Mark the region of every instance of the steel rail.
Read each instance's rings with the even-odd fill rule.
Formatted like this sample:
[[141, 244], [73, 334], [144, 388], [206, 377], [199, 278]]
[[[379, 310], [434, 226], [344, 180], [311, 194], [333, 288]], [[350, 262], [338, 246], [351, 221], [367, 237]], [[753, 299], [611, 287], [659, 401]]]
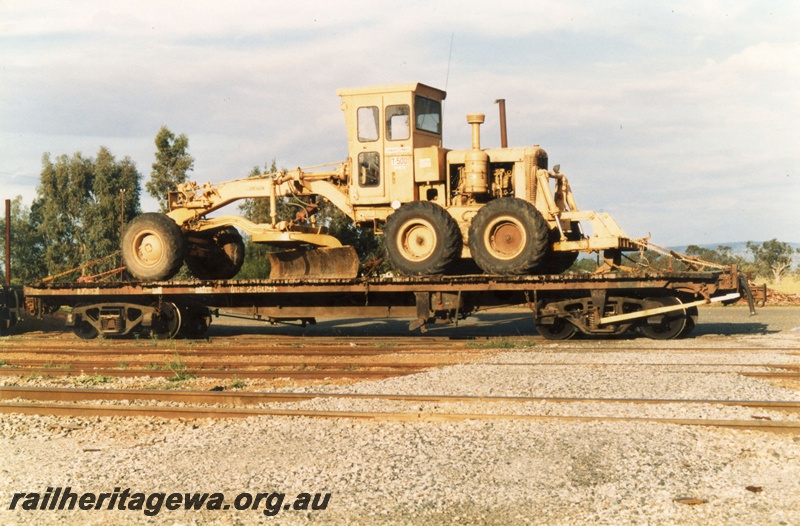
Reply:
[[[316, 362], [292, 360], [283, 362], [279, 361], [255, 361], [251, 362], [241, 361], [201, 361], [197, 359], [180, 355], [170, 355], [172, 359], [178, 359], [187, 369], [206, 370], [256, 368], [306, 367], [320, 369], [341, 369], [350, 367], [362, 369], [369, 368], [416, 370], [445, 365], [452, 365], [463, 362], [455, 360], [421, 363], [378, 362], [371, 363], [359, 362]], [[57, 361], [41, 359], [13, 359], [4, 362], [3, 367], [55, 368], [67, 370], [81, 368], [99, 369], [104, 368], [119, 369], [123, 370], [133, 367], [145, 368], [155, 365], [164, 366], [164, 362], [158, 363], [140, 359], [126, 360], [122, 366], [119, 361], [111, 360], [74, 360], [66, 359]]]
[[[142, 342], [135, 343], [116, 339], [111, 341], [113, 345], [80, 345], [81, 341], [49, 339], [41, 343], [37, 340], [0, 340], [0, 354], [78, 354], [82, 353], [123, 354], [158, 354], [180, 352], [203, 354], [277, 354], [320, 355], [402, 353], [435, 354], [444, 352], [481, 353], [488, 351], [515, 351], [514, 347], [497, 348], [497, 342], [515, 342], [515, 338], [496, 338], [484, 341], [480, 339], [442, 343], [441, 347], [411, 340], [403, 340], [401, 336], [385, 345], [376, 344], [370, 338], [370, 344], [360, 343], [357, 338], [350, 338], [337, 345], [321, 345], [312, 337], [305, 337], [303, 348], [298, 348], [298, 336], [287, 338], [285, 346], [275, 344], [275, 340], [270, 336], [271, 343], [267, 344], [262, 341], [255, 341], [250, 345], [227, 345], [224, 341], [208, 343], [204, 341], [181, 346], [174, 341], [162, 345]], [[589, 354], [602, 353], [608, 355], [629, 352], [651, 352], [702, 353], [765, 352], [786, 353], [790, 356], [800, 356], [800, 347], [675, 347], [654, 345], [649, 347], [597, 347], [598, 341], [590, 341], [590, 346], [564, 346], [560, 343], [558, 348], [530, 346], [530, 341], [542, 339], [536, 336], [520, 340], [520, 348], [530, 352], [542, 351], [562, 353], [577, 352]], [[463, 346], [453, 347], [463, 341]], [[70, 350], [63, 350], [69, 344]]]
[[669, 424], [778, 432], [800, 433], [800, 422], [756, 420], [681, 419], [644, 417], [575, 416], [536, 415], [528, 414], [396, 412], [336, 411], [248, 408], [169, 407], [159, 406], [129, 406], [49, 403], [0, 403], [0, 413], [11, 413], [70, 416], [101, 416], [124, 417], [139, 416], [188, 419], [205, 418], [282, 417], [298, 417], [340, 419], [344, 418], [377, 421], [410, 422], [450, 422], [468, 420], [512, 420], [535, 421], [603, 422], [627, 422]]
[[[663, 372], [679, 372], [692, 374], [723, 373], [759, 376], [770, 376], [774, 375], [792, 377], [800, 374], [800, 364], [705, 363], [618, 363], [530, 362], [481, 362], [482, 366], [503, 367], [564, 367], [607, 368], [611, 367], [631, 369], [657, 367], [671, 369]], [[411, 370], [422, 370], [434, 367], [466, 363], [457, 357], [449, 360], [441, 360], [418, 362], [347, 362], [311, 362], [307, 360], [265, 361], [211, 361], [208, 356], [188, 356], [181, 354], [161, 354], [173, 360], [177, 359], [187, 368], [204, 371], [226, 369], [304, 367], [320, 369], [364, 368], [377, 368]], [[166, 367], [167, 365], [134, 356], [122, 362], [114, 359], [86, 359], [82, 356], [68, 355], [60, 359], [16, 359], [4, 360], [0, 370], [0, 376], [4, 369], [19, 370], [25, 368], [40, 369], [74, 370], [82, 368], [90, 369], [129, 370], [137, 365], [139, 369], [153, 370], [158, 368], [148, 366]], [[758, 369], [781, 370], [775, 371], [718, 370], [722, 368]], [[673, 371], [673, 369], [690, 369], [702, 367], [709, 370], [689, 370]]]
[[[88, 369], [84, 371], [77, 369], [57, 368], [24, 368], [4, 367], [0, 368], [0, 376], [39, 376], [44, 377], [77, 376], [84, 374], [98, 375], [112, 377], [133, 377], [148, 376], [152, 377], [195, 376], [223, 379], [233, 378], [278, 379], [286, 378], [293, 379], [335, 379], [344, 378], [377, 379], [407, 375], [413, 372], [405, 370], [360, 370], [356, 371], [344, 369], [332, 370], [292, 370], [268, 371], [233, 369], [223, 370], [198, 370], [185, 368], [178, 371], [172, 370], [166, 367], [157, 369]], [[376, 365], [373, 369], [381, 369]]]
[[795, 412], [800, 412], [800, 401], [787, 401], [700, 399], [597, 398], [531, 396], [520, 397], [510, 396], [428, 395], [301, 392], [208, 391], [186, 390], [99, 389], [91, 388], [26, 387], [0, 387], [0, 400], [23, 399], [28, 400], [71, 402], [91, 400], [113, 401], [126, 400], [143, 400], [184, 403], [228, 405], [256, 405], [268, 403], [298, 402], [316, 399], [348, 399], [446, 403], [466, 402], [471, 403], [593, 403], [663, 405], [669, 404], [735, 406]]
[[48, 349], [30, 348], [10, 349], [0, 348], [0, 357], [15, 354], [70, 355], [74, 356], [89, 355], [122, 356], [149, 355], [172, 355], [204, 357], [211, 356], [368, 356], [398, 354], [429, 354], [433, 355], [450, 354], [484, 354], [488, 351], [502, 349], [480, 348], [455, 348], [437, 350], [415, 349], [405, 349], [401, 347], [367, 348], [357, 347], [328, 350], [294, 348], [228, 349], [201, 349], [197, 350], [185, 349], [157, 348], [143, 348], [130, 347], [121, 349], [117, 348], [95, 349]]

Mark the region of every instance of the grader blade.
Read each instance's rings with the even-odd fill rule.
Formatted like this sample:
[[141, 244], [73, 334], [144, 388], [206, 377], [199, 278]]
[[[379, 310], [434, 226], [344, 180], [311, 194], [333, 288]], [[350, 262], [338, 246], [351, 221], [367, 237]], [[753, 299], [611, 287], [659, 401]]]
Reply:
[[271, 264], [270, 279], [317, 278], [327, 278], [350, 279], [357, 277], [359, 268], [359, 260], [355, 250], [352, 246], [334, 247], [328, 247], [309, 250], [293, 250], [281, 252], [267, 253]]

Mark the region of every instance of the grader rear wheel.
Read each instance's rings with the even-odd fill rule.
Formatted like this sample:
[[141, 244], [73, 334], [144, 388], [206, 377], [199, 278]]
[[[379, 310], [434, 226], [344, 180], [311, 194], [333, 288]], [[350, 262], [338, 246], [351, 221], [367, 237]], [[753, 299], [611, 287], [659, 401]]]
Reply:
[[[654, 317], [643, 320], [640, 329], [643, 335], [652, 339], [662, 340], [673, 339], [679, 336], [684, 332], [687, 322], [687, 313], [685, 309], [668, 312]], [[680, 305], [681, 301], [676, 297], [670, 296], [655, 298], [647, 298], [648, 300], [657, 302], [664, 306], [669, 306]], [[651, 323], [651, 321], [657, 321], [657, 323]]]
[[157, 213], [145, 213], [136, 217], [127, 225], [122, 240], [121, 251], [124, 264], [129, 272], [138, 279], [147, 280], [167, 280], [174, 276], [182, 266], [185, 250], [184, 241], [180, 228], [172, 219], [163, 214]]
[[394, 268], [404, 274], [417, 275], [431, 275], [442, 274], [460, 254], [462, 246], [461, 234], [455, 221], [444, 209], [435, 203], [427, 201], [416, 201], [402, 205], [398, 210], [388, 217], [385, 230], [386, 239], [385, 246], [388, 257]]
[[549, 228], [541, 213], [529, 202], [513, 197], [505, 197], [491, 201], [478, 211], [469, 228], [469, 245], [472, 256], [479, 267], [489, 274], [507, 274], [518, 275], [530, 273], [545, 257], [549, 242]]
[[[572, 266], [578, 258], [579, 252], [575, 251], [569, 252], [555, 252], [548, 248], [547, 253], [533, 271], [538, 274], [560, 274], [564, 272]], [[582, 239], [583, 235], [579, 222], [573, 221], [569, 230], [566, 234], [566, 241], [578, 241]], [[550, 241], [553, 242], [559, 241], [560, 237], [559, 229], [555, 229], [550, 232]]]

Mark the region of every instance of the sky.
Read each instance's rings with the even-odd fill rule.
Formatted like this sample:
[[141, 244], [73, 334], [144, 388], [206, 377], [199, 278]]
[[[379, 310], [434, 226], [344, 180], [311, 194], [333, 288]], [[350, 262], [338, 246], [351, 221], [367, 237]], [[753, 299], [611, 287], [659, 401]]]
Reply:
[[[541, 145], [569, 178], [579, 208], [609, 212], [628, 234], [668, 246], [768, 240], [800, 242], [800, 3], [794, 0], [588, 1], [551, 0], [505, 1], [234, 1], [0, 0], [0, 199], [21, 196], [28, 207], [36, 196], [43, 153], [94, 156], [103, 145], [119, 159], [130, 156], [147, 182], [155, 156], [154, 137], [162, 125], [189, 138], [189, 152], [195, 159], [191, 180], [218, 182], [243, 177], [255, 166], [299, 167], [346, 160], [347, 138], [337, 88], [420, 82], [446, 90], [443, 146], [454, 150], [471, 147], [466, 113], [486, 113], [481, 145], [494, 148], [500, 145], [496, 99], [506, 98], [509, 146]], [[142, 191], [144, 211], [157, 211], [157, 202]]]

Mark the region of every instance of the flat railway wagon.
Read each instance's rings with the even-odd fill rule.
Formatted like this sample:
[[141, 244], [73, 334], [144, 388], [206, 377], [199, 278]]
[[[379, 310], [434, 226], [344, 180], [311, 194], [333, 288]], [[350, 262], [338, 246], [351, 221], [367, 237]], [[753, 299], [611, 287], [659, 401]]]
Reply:
[[36, 283], [6, 297], [18, 304], [4, 307], [7, 312], [37, 316], [54, 312], [62, 307], [71, 307], [66, 325], [80, 338], [115, 337], [139, 333], [158, 338], [198, 338], [204, 336], [214, 316], [227, 313], [270, 322], [298, 321], [302, 323], [313, 322], [318, 318], [347, 317], [381, 318], [390, 317], [411, 319], [409, 329], [424, 329], [428, 323], [447, 322], [455, 323], [472, 313], [501, 306], [527, 306], [531, 311], [533, 325], [544, 338], [556, 340], [567, 339], [580, 334], [592, 336], [616, 336], [632, 331], [653, 339], [668, 339], [688, 335], [697, 323], [699, 306], [714, 302], [733, 303], [743, 296], [748, 299], [751, 313], [755, 313], [753, 296], [746, 277], [733, 267], [724, 270], [681, 272], [615, 272], [611, 273], [508, 276], [486, 275], [394, 277], [342, 279], [201, 280], [149, 282]]

